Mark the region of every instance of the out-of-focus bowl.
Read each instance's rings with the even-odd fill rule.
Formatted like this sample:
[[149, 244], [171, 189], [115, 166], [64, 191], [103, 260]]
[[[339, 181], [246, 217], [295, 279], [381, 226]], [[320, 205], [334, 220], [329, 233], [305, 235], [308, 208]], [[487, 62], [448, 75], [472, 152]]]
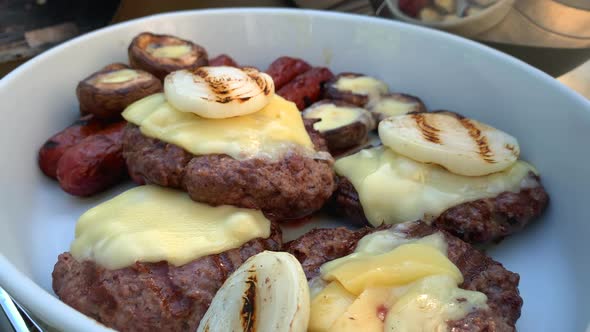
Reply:
[[[410, 23], [438, 29], [468, 37], [476, 36], [478, 34], [491, 28], [500, 22], [506, 15], [510, 11], [515, 0], [500, 0], [489, 7], [478, 13], [469, 16], [441, 22], [433, 22], [425, 21], [406, 15], [399, 7], [399, 0], [382, 0], [384, 7], [380, 10], [389, 10], [391, 17]], [[381, 13], [377, 13], [383, 16], [388, 16]]]
[[[0, 81], [1, 118], [0, 127], [0, 204], [2, 211], [0, 234], [0, 284], [20, 302], [52, 326], [69, 331], [103, 331], [102, 326], [59, 301], [51, 291], [51, 272], [58, 254], [67, 250], [73, 237], [76, 219], [87, 209], [122, 191], [129, 183], [96, 197], [85, 199], [74, 198], [61, 191], [55, 183], [42, 175], [36, 164], [37, 150], [45, 139], [77, 117], [78, 111], [74, 90], [79, 80], [108, 63], [126, 60], [126, 48], [133, 36], [146, 30], [177, 35], [203, 44], [212, 56], [226, 52], [242, 63], [264, 68], [278, 56], [287, 55], [304, 58], [316, 65], [328, 65], [335, 72], [346, 71], [361, 72], [384, 79], [395, 90], [419, 96], [433, 109], [450, 109], [486, 122], [511, 133], [519, 139], [524, 158], [537, 166], [552, 197], [551, 207], [542, 219], [487, 251], [508, 268], [521, 274], [520, 291], [525, 301], [518, 327], [524, 331], [581, 331], [587, 327], [590, 308], [590, 266], [587, 255], [590, 250], [590, 210], [586, 199], [590, 196], [590, 156], [582, 147], [590, 141], [590, 105], [586, 100], [543, 73], [513, 58], [471, 41], [434, 30], [382, 19], [333, 13], [297, 10], [244, 9], [182, 12], [155, 16], [109, 27], [72, 40], [37, 57], [17, 69]], [[290, 229], [285, 235], [290, 238], [303, 231]]]

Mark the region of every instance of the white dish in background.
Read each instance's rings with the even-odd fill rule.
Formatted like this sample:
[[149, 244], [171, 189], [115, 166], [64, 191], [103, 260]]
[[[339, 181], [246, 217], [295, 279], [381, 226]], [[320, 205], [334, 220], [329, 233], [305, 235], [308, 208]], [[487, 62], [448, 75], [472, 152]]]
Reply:
[[480, 12], [469, 16], [446, 21], [425, 21], [410, 16], [401, 11], [399, 7], [399, 0], [383, 0], [383, 5], [387, 6], [393, 17], [406, 22], [438, 29], [461, 35], [467, 37], [473, 37], [491, 28], [503, 20], [512, 8], [515, 0], [499, 0]]
[[354, 71], [376, 76], [388, 82], [393, 91], [401, 91], [420, 96], [431, 109], [450, 109], [489, 123], [519, 138], [524, 158], [537, 166], [552, 200], [548, 211], [542, 219], [488, 251], [509, 269], [521, 274], [520, 290], [525, 302], [517, 327], [524, 331], [579, 331], [587, 328], [590, 309], [590, 266], [588, 256], [590, 249], [590, 211], [587, 200], [590, 195], [590, 157], [585, 147], [590, 141], [590, 103], [552, 78], [517, 60], [473, 42], [440, 32], [381, 19], [324, 12], [274, 9], [230, 9], [177, 13], [154, 16], [110, 27], [75, 39], [51, 50], [20, 67], [0, 81], [0, 99], [3, 103], [0, 127], [0, 150], [4, 160], [0, 165], [0, 199], [3, 218], [0, 222], [0, 284], [19, 301], [52, 326], [69, 331], [100, 331], [103, 327], [57, 300], [51, 290], [51, 271], [59, 253], [66, 251], [73, 236], [76, 219], [83, 211], [123, 190], [128, 184], [89, 199], [74, 198], [61, 191], [55, 182], [43, 177], [36, 164], [37, 150], [44, 141], [77, 117], [77, 103], [74, 91], [79, 80], [108, 63], [126, 60], [127, 46], [134, 35], [146, 30], [177, 35], [205, 46], [211, 55], [227, 52], [241, 63], [264, 68], [279, 55], [302, 57], [316, 65], [328, 65], [334, 72]]

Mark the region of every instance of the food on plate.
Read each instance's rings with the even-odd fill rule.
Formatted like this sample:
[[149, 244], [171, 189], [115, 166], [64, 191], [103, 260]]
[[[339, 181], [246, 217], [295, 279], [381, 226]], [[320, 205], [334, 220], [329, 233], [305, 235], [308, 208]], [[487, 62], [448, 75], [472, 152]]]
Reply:
[[131, 67], [149, 72], [161, 80], [170, 73], [177, 70], [186, 69], [191, 70], [208, 64], [208, 56], [206, 50], [202, 47], [190, 41], [178, 38], [174, 36], [155, 34], [148, 32], [143, 32], [136, 36], [132, 41], [128, 49], [128, 56]]
[[310, 314], [309, 289], [306, 277], [298, 260], [288, 253], [264, 251], [251, 257], [226, 280], [213, 299], [209, 308], [199, 325], [198, 332], [214, 331], [254, 331], [303, 332], [307, 331]]
[[228, 55], [226, 54], [221, 54], [209, 60], [208, 66], [226, 66], [239, 67], [239, 66], [235, 60]]
[[92, 114], [86, 115], [77, 120], [66, 128], [50, 137], [41, 147], [38, 154], [38, 163], [40, 168], [44, 174], [52, 178], [57, 178], [56, 172], [59, 160], [63, 155], [67, 149], [77, 144], [85, 138], [98, 132], [104, 128], [105, 124], [102, 122], [97, 120]]
[[333, 154], [338, 151], [358, 146], [367, 142], [369, 132], [375, 128], [375, 122], [372, 116], [367, 110], [345, 102], [339, 101], [324, 100], [315, 103], [304, 110], [303, 115], [304, 119], [317, 119], [318, 121], [313, 124], [313, 128], [321, 134], [326, 141], [329, 150]]
[[56, 172], [56, 176], [60, 186], [65, 192], [77, 196], [89, 196], [102, 191], [118, 183], [127, 176], [126, 164], [122, 152], [122, 142], [126, 122], [121, 121], [107, 126], [100, 131], [83, 139], [75, 145], [67, 149], [59, 160]]
[[[244, 108], [250, 99], [238, 104], [232, 109], [214, 106], [217, 101], [213, 99], [191, 103], [190, 98], [185, 98], [177, 91], [168, 91], [182, 86], [165, 84], [165, 94], [155, 94], [130, 105], [122, 115], [130, 124], [126, 130], [123, 142], [123, 152], [131, 177], [137, 181], [186, 190], [195, 201], [216, 205], [231, 205], [262, 210], [271, 218], [281, 220], [302, 218], [321, 208], [331, 195], [335, 188], [332, 156], [321, 149], [325, 143], [310, 126], [306, 127], [300, 113], [294, 104], [257, 85], [261, 96], [268, 103], [252, 114], [249, 109]], [[232, 67], [205, 67], [211, 80], [224, 77], [226, 70], [240, 71]], [[192, 112], [178, 111], [176, 104]], [[186, 93], [198, 88], [191, 84]], [[194, 112], [215, 118], [197, 116]]]
[[[53, 271], [53, 289], [62, 301], [109, 327], [124, 331], [267, 331], [443, 331], [512, 331], [520, 314], [519, 277], [464, 242], [488, 244], [516, 232], [542, 213], [549, 201], [536, 168], [521, 160], [517, 138], [490, 126], [448, 111], [428, 112], [422, 100], [411, 95], [390, 92], [385, 81], [355, 72], [335, 75], [326, 67], [313, 67], [302, 59], [283, 56], [274, 61], [264, 73], [253, 67], [241, 67], [225, 53], [208, 61], [204, 48], [178, 37], [141, 33], [129, 45], [130, 68], [122, 64], [109, 65], [78, 84], [77, 94], [83, 118], [48, 140], [39, 152], [39, 165], [45, 174], [56, 178], [65, 192], [85, 197], [109, 188], [128, 175], [141, 186], [127, 191], [81, 215], [70, 250], [60, 255]], [[283, 246], [279, 223], [306, 219], [330, 201], [355, 224], [374, 226], [357, 229], [316, 229]], [[454, 1], [434, 0], [416, 12], [418, 16], [433, 8], [433, 14], [450, 16], [458, 7]], [[378, 122], [380, 146], [368, 141]], [[341, 157], [336, 162], [328, 152]]]
[[325, 229], [316, 229], [285, 245], [284, 249], [299, 259], [310, 282], [311, 296], [311, 312], [309, 331], [503, 331], [515, 331], [515, 321], [520, 317], [522, 301], [518, 291], [519, 275], [507, 270], [500, 264], [456, 237], [421, 222], [412, 222], [370, 230], [366, 228], [354, 231], [343, 228]]
[[335, 199], [341, 210], [353, 220], [361, 224], [367, 223], [373, 226], [398, 223], [422, 219], [461, 238], [467, 242], [480, 243], [499, 240], [521, 229], [528, 223], [540, 215], [548, 204], [549, 198], [542, 185], [537, 170], [531, 165], [519, 159], [519, 145], [515, 138], [497, 129], [450, 112], [408, 114], [389, 118], [379, 124], [379, 135], [384, 145], [364, 150], [336, 161], [335, 168], [338, 177], [338, 188]]
[[333, 78], [333, 74], [328, 68], [322, 67], [315, 67], [298, 75], [288, 83], [277, 89], [277, 94], [287, 100], [294, 102], [299, 110], [302, 110], [319, 100], [323, 92], [323, 84]]
[[420, 98], [411, 95], [399, 93], [390, 93], [379, 96], [381, 97], [379, 98], [371, 100], [366, 106], [368, 110], [372, 113], [378, 123], [388, 117], [412, 113], [427, 112], [426, 107]]
[[312, 68], [308, 63], [301, 59], [292, 57], [282, 56], [277, 59], [271, 63], [266, 71], [267, 74], [271, 76], [274, 82], [276, 90], [280, 90], [283, 86], [292, 81], [295, 77], [308, 71]]
[[116, 63], [107, 66], [89, 76], [79, 83], [76, 90], [76, 94], [80, 105], [80, 110], [82, 114], [92, 114], [101, 119], [115, 119], [120, 118], [120, 113], [130, 104], [137, 100], [162, 90], [162, 85], [159, 79], [147, 72], [142, 70], [132, 69], [124, 64]]
[[364, 107], [369, 101], [380, 98], [380, 96], [388, 93], [389, 89], [386, 83], [373, 77], [356, 73], [340, 73], [325, 84], [325, 92], [324, 96], [326, 99], [339, 100], [362, 107]]
[[184, 192], [147, 185], [134, 188], [106, 202], [91, 209], [81, 216], [76, 226], [76, 236], [69, 251], [60, 255], [53, 271], [53, 289], [60, 299], [72, 307], [109, 327], [122, 331], [195, 331], [217, 291], [230, 274], [250, 257], [265, 250], [279, 250], [282, 242], [280, 228], [268, 219], [259, 211], [227, 206], [214, 207], [192, 201]]
[[260, 72], [256, 69], [251, 67], [239, 68], [227, 66], [221, 66], [211, 67], [207, 66], [198, 68], [192, 71], [184, 70], [175, 71], [166, 77], [164, 83], [164, 92], [167, 100], [177, 111], [193, 113], [203, 118], [216, 119], [222, 119], [245, 115], [256, 112], [268, 105], [274, 95], [275, 90], [273, 80], [268, 74]]

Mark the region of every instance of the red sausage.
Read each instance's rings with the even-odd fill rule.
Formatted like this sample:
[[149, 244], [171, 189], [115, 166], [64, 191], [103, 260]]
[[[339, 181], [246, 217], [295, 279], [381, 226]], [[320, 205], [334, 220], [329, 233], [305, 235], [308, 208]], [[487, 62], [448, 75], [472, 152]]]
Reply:
[[221, 54], [214, 58], [209, 60], [208, 66], [226, 66], [239, 67], [239, 66], [235, 60], [229, 56], [225, 54]]
[[124, 129], [126, 125], [126, 121], [121, 121], [113, 124], [96, 134], [88, 137], [84, 139], [76, 145], [67, 150], [59, 161], [57, 169], [57, 178], [62, 189], [68, 193], [78, 196], [89, 196], [104, 190], [117, 183], [124, 178], [127, 172], [125, 161], [122, 155], [122, 141]]
[[93, 115], [86, 115], [81, 118], [60, 132], [56, 134], [47, 140], [40, 149], [38, 155], [38, 164], [43, 173], [52, 178], [56, 178], [56, 171], [59, 160], [67, 149], [77, 144], [85, 138], [98, 132], [104, 128], [104, 125], [93, 117]]
[[296, 77], [301, 74], [302, 74], [311, 69], [311, 67], [308, 63], [301, 59], [289, 57], [283, 56], [285, 57], [280, 57], [273, 62], [271, 64], [265, 72], [272, 77], [275, 85], [275, 89], [278, 90], [280, 89]]
[[398, 5], [399, 9], [407, 15], [413, 17], [417, 17], [419, 13], [422, 9], [428, 5], [429, 1], [427, 0], [399, 0]]
[[302, 110], [313, 103], [319, 100], [322, 90], [322, 84], [334, 77], [333, 73], [328, 68], [322, 67], [315, 67], [310, 70], [298, 76], [286, 85], [281, 88], [277, 93], [284, 98], [293, 102], [297, 105], [298, 109]]

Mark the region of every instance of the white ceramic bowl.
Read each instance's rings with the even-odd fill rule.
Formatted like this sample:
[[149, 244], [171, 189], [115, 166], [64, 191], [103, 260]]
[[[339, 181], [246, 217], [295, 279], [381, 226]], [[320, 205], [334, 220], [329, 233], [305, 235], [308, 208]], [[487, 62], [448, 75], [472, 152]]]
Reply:
[[393, 90], [407, 92], [422, 97], [431, 109], [443, 108], [454, 110], [492, 124], [515, 135], [520, 141], [523, 157], [537, 165], [552, 199], [550, 208], [542, 219], [488, 251], [491, 255], [521, 275], [520, 291], [525, 301], [518, 327], [524, 331], [581, 331], [587, 327], [590, 310], [590, 266], [588, 256], [590, 252], [590, 210], [587, 205], [590, 194], [589, 156], [586, 144], [590, 143], [590, 103], [548, 76], [519, 61], [473, 42], [440, 32], [382, 19], [312, 11], [255, 9], [233, 9], [176, 13], [150, 17], [110, 27], [72, 40], [33, 59], [0, 81], [0, 99], [2, 103], [2, 119], [0, 123], [0, 200], [2, 215], [0, 234], [0, 285], [50, 325], [69, 331], [100, 331], [103, 327], [59, 301], [51, 291], [51, 272], [58, 254], [66, 250], [73, 237], [76, 219], [85, 210], [122, 190], [123, 186], [87, 200], [68, 196], [38, 170], [36, 159], [38, 147], [50, 136], [77, 117], [77, 105], [74, 89], [80, 79], [110, 62], [126, 61], [126, 48], [132, 37], [145, 30], [176, 35], [196, 41], [206, 47], [212, 56], [222, 52], [233, 55], [240, 63], [265, 67], [280, 54], [302, 57], [317, 65], [329, 65], [334, 72], [355, 71], [377, 76], [388, 82]]

